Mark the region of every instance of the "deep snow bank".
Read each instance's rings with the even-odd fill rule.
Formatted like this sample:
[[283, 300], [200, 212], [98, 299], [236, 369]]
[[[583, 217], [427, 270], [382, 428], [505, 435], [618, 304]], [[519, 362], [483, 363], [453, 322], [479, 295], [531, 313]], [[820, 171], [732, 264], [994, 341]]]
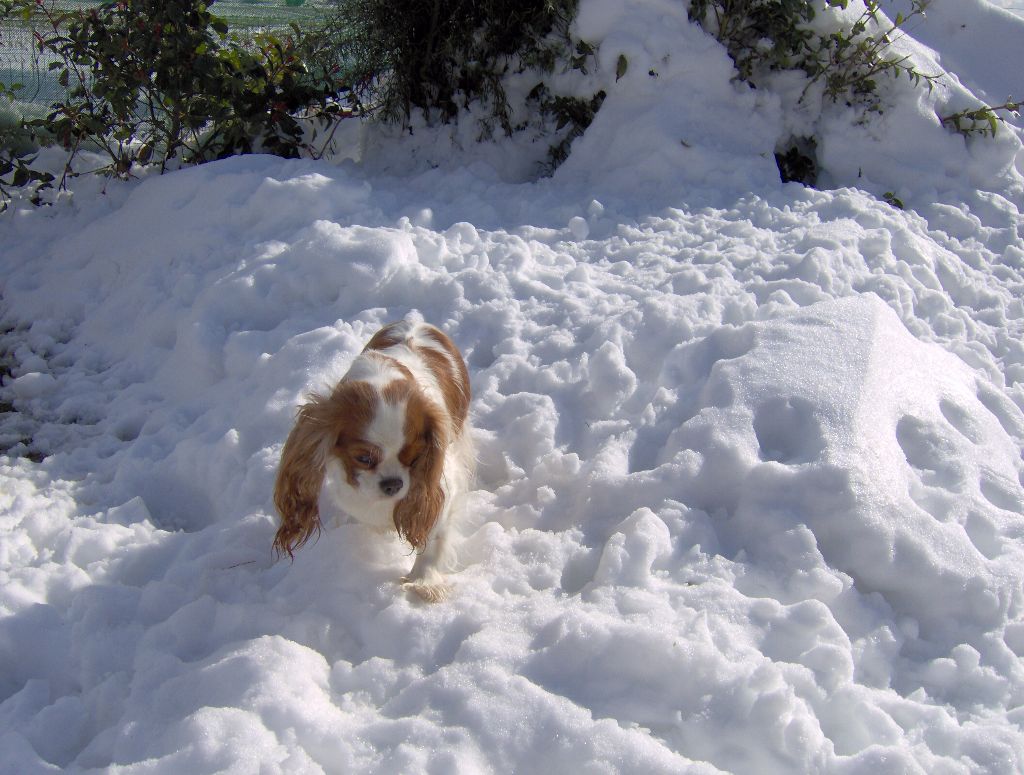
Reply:
[[[1019, 384], [1008, 384], [1024, 363], [1014, 331], [1021, 318], [1014, 228], [994, 223], [976, 240], [965, 211], [949, 208], [926, 220], [877, 205], [858, 192], [787, 192], [739, 200], [729, 209], [674, 210], [633, 222], [592, 200], [566, 200], [544, 212], [564, 225], [485, 230], [464, 222], [438, 227], [415, 187], [394, 188], [320, 165], [251, 157], [168, 176], [52, 220], [40, 212], [8, 223], [3, 307], [16, 362], [3, 394], [21, 411], [2, 426], [51, 457], [3, 464], [2, 759], [19, 773], [37, 770], [232, 771], [531, 771], [558, 764], [597, 771], [874, 772], [1009, 771], [1024, 762], [1024, 742], [1015, 721], [1024, 683], [1020, 545], [1024, 425]], [[272, 562], [270, 489], [277, 455], [301, 395], [336, 378], [377, 325], [414, 308], [446, 327], [466, 352], [473, 378], [481, 469], [452, 605], [425, 607], [399, 593], [394, 581], [408, 562], [406, 549], [345, 522], [332, 526], [292, 564]]]

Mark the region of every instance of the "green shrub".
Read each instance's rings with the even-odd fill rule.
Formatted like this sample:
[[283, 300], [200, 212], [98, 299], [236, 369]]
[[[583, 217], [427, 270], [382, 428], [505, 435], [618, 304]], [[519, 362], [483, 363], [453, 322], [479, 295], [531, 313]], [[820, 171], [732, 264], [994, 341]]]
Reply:
[[[51, 173], [35, 169], [32, 165], [36, 157], [24, 148], [24, 141], [20, 132], [7, 126], [0, 126], [0, 212], [6, 211], [12, 196], [12, 189], [33, 186], [29, 198], [35, 203], [39, 202], [39, 196], [41, 191], [51, 187], [54, 177]], [[0, 93], [0, 102], [4, 98]]]
[[421, 110], [428, 120], [449, 121], [475, 100], [484, 102], [506, 133], [512, 131], [508, 98], [501, 80], [511, 68], [529, 66], [550, 70], [557, 62], [560, 48], [568, 46], [568, 26], [576, 12], [576, 0], [345, 0], [336, 0], [334, 26], [342, 59], [347, 62], [350, 83], [363, 108], [391, 121], [405, 122], [414, 110]]
[[813, 47], [813, 32], [804, 26], [815, 17], [815, 4], [809, 0], [690, 0], [689, 19], [697, 22], [724, 45], [735, 64], [740, 79], [752, 83], [763, 70], [798, 69]]
[[298, 117], [312, 107], [316, 116], [336, 116], [340, 110], [332, 98], [337, 94], [335, 55], [325, 38], [303, 34], [296, 26], [289, 35], [260, 34], [247, 41], [228, 35], [227, 25], [200, 0], [121, 0], [86, 9], [62, 10], [41, 0], [13, 0], [6, 9], [33, 24], [37, 47], [57, 58], [50, 66], [68, 92], [67, 99], [53, 104], [47, 117], [27, 122], [27, 126], [67, 148], [71, 160], [84, 147], [96, 148], [109, 159], [105, 172], [126, 178], [136, 163], [158, 162], [164, 170], [172, 160], [192, 164], [259, 149], [291, 158], [304, 149], [305, 130]]
[[544, 83], [539, 83], [530, 93], [527, 98], [528, 102], [537, 105], [540, 113], [553, 119], [556, 127], [556, 132], [562, 132], [562, 137], [548, 149], [548, 168], [551, 172], [567, 159], [572, 142], [583, 134], [585, 130], [591, 123], [606, 97], [606, 91], [599, 91], [589, 99], [557, 95], [553, 95]]
[[917, 71], [908, 57], [887, 54], [899, 32], [910, 20], [922, 15], [931, 0], [911, 0], [910, 12], [905, 16], [900, 14], [890, 23], [880, 19], [876, 0], [864, 0], [864, 10], [851, 26], [836, 29], [825, 35], [818, 34], [809, 26], [819, 12], [831, 8], [847, 8], [850, 0], [691, 0], [689, 15], [723, 44], [736, 65], [739, 77], [755, 85], [769, 72], [780, 70], [802, 70], [809, 78], [808, 86], [819, 81], [824, 81], [824, 93], [832, 100], [858, 104], [869, 110], [878, 110], [877, 78], [906, 76], [917, 82], [934, 79]]
[[812, 187], [817, 183], [816, 140], [812, 137], [798, 137], [789, 139], [789, 143], [775, 152], [775, 159], [782, 182], [795, 181]]
[[[847, 8], [850, 0], [691, 0], [689, 15], [723, 44], [736, 65], [739, 78], [756, 86], [772, 71], [800, 70], [808, 77], [800, 102], [806, 99], [813, 85], [821, 83], [825, 99], [858, 107], [865, 122], [870, 114], [883, 111], [878, 79], [905, 76], [916, 83], [924, 82], [929, 85], [938, 76], [922, 74], [906, 56], [891, 54], [891, 48], [907, 22], [922, 15], [931, 0], [911, 0], [908, 15], [899, 14], [890, 22], [879, 16], [876, 0], [864, 0], [864, 11], [850, 24], [821, 35], [810, 26], [817, 14], [830, 8]], [[814, 138], [785, 138], [775, 155], [782, 179], [814, 185], [817, 169]]]

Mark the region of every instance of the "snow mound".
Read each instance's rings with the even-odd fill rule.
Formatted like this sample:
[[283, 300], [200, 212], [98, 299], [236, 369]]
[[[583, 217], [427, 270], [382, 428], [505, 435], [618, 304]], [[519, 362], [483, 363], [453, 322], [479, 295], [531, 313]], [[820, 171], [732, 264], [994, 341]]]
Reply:
[[[1024, 363], [1010, 331], [1021, 314], [1012, 283], [1013, 227], [991, 214], [985, 242], [960, 240], [971, 219], [954, 207], [935, 212], [931, 226], [851, 191], [741, 200], [728, 210], [673, 210], [632, 223], [595, 200], [560, 204], [563, 226], [484, 230], [464, 221], [434, 228], [416, 193], [303, 162], [238, 159], [143, 183], [126, 198], [69, 215], [66, 233], [15, 227], [3, 295], [14, 361], [4, 397], [20, 410], [2, 428], [50, 457], [4, 463], [0, 745], [12, 771], [267, 771], [537, 771], [559, 763], [584, 771], [721, 772], [832, 772], [1000, 770], [1024, 763], [1024, 742], [1013, 720], [1024, 689], [1020, 551], [1023, 419], [1005, 379]], [[413, 309], [446, 328], [466, 354], [472, 376], [480, 465], [451, 605], [425, 607], [401, 594], [395, 581], [409, 565], [408, 548], [338, 518], [291, 563], [273, 563], [271, 485], [281, 445], [303, 395], [337, 379], [376, 327]]]
[[[699, 343], [682, 346], [667, 357], [659, 383], [668, 387], [648, 432], [661, 436], [681, 413], [691, 417], [667, 434], [650, 475], [660, 483], [668, 481], [689, 505], [714, 513], [718, 542], [731, 553], [742, 549], [758, 567], [789, 579], [795, 593], [826, 567], [848, 574], [862, 593], [878, 592], [901, 618], [930, 638], [953, 645], [970, 632], [1000, 630], [1020, 613], [1022, 582], [1020, 548], [1015, 540], [1024, 510], [1019, 470], [1019, 411], [999, 397], [999, 391], [941, 348], [915, 340], [889, 308], [870, 295], [814, 305], [785, 318], [717, 331]], [[797, 563], [793, 545], [811, 538], [821, 558], [805, 568]]]

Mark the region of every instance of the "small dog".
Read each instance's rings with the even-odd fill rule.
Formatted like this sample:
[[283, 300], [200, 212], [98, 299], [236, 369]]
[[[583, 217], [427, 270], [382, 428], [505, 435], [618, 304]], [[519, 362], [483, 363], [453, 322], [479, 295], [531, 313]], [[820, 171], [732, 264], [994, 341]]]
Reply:
[[429, 602], [443, 600], [450, 591], [443, 574], [453, 559], [453, 528], [472, 483], [475, 462], [468, 417], [471, 392], [466, 364], [452, 341], [438, 329], [419, 320], [411, 319], [388, 325], [376, 333], [329, 395], [315, 395], [299, 410], [297, 420], [284, 445], [273, 498], [282, 520], [273, 544], [277, 553], [290, 555], [321, 529], [318, 501], [326, 477], [341, 507], [355, 520], [377, 529], [395, 529], [419, 553], [410, 572], [401, 582]]

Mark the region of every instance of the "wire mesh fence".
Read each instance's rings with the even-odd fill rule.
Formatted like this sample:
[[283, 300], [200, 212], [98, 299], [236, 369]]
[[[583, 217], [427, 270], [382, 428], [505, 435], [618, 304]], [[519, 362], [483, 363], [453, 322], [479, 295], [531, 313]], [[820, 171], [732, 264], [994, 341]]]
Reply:
[[[64, 96], [65, 92], [47, 68], [52, 58], [45, 52], [39, 52], [34, 44], [31, 28], [25, 23], [11, 19], [1, 19], [0, 24], [0, 82], [9, 88], [18, 86], [17, 99], [19, 103], [36, 104], [46, 104]], [[64, 7], [71, 7], [73, 3], [66, 3]]]

